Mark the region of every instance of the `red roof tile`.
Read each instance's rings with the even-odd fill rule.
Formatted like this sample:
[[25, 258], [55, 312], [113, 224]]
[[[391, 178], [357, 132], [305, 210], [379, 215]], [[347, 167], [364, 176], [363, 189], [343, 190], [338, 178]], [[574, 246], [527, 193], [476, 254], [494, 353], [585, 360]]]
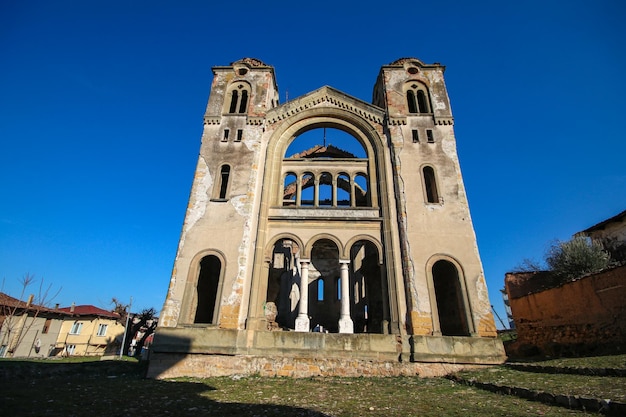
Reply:
[[102, 309], [92, 305], [78, 305], [74, 307], [74, 312], [71, 311], [72, 307], [64, 307], [58, 309], [60, 310], [74, 315], [81, 316], [94, 316], [107, 317], [117, 319], [121, 317], [118, 313]]

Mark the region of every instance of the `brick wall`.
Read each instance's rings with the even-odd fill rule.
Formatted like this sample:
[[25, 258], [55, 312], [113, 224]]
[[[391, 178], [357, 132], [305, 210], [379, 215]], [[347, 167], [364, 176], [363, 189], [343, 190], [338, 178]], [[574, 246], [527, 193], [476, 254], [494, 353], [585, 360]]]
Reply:
[[571, 282], [558, 284], [542, 273], [506, 273], [505, 284], [518, 335], [517, 341], [507, 349], [509, 354], [529, 354], [538, 353], [550, 355], [574, 355], [599, 351], [622, 352], [626, 347], [626, 265], [599, 273], [589, 275]]

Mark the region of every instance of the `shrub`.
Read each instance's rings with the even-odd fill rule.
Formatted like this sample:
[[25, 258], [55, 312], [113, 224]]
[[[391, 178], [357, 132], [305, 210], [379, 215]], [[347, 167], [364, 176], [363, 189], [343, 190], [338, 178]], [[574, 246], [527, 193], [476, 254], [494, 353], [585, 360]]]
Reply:
[[599, 243], [595, 242], [587, 237], [575, 237], [568, 241], [556, 241], [547, 251], [545, 260], [550, 270], [556, 275], [565, 279], [573, 279], [589, 273], [596, 272], [609, 266], [610, 260], [609, 254], [605, 251]]

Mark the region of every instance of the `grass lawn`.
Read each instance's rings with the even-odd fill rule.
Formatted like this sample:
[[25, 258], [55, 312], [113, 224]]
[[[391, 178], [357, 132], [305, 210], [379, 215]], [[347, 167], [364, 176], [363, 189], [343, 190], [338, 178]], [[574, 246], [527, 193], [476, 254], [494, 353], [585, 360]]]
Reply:
[[[0, 413], [4, 416], [127, 416], [131, 417], [152, 416], [416, 416], [550, 416], [583, 415], [585, 413], [546, 405], [509, 396], [504, 396], [457, 384], [443, 378], [422, 379], [409, 377], [387, 378], [317, 378], [298, 379], [249, 377], [243, 378], [226, 377], [202, 379], [181, 379], [165, 381], [142, 379], [142, 364], [128, 362], [110, 361], [75, 363], [65, 363], [54, 361], [4, 361], [0, 362]], [[532, 374], [542, 379], [543, 374]]]
[[524, 388], [564, 395], [576, 395], [589, 398], [608, 399], [620, 402], [626, 402], [626, 378], [618, 377], [607, 377], [561, 374], [540, 374], [509, 369], [504, 367], [497, 367], [480, 371], [462, 372], [457, 375], [467, 379], [471, 379], [481, 382], [487, 382], [499, 385]]
[[568, 358], [548, 359], [529, 361], [523, 361], [523, 362], [535, 365], [547, 366], [570, 367], [604, 368], [626, 369], [626, 354], [620, 355], [600, 356], [590, 357]]

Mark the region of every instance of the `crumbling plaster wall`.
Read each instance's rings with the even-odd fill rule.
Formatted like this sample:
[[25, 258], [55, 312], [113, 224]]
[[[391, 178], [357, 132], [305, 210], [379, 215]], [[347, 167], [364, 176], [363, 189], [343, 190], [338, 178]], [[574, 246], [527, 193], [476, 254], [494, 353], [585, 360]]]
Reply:
[[[429, 272], [427, 265], [433, 257], [455, 259], [463, 268], [458, 272], [464, 279], [467, 293], [468, 313], [472, 316], [475, 332], [481, 336], [496, 336], [496, 331], [485, 281], [458, 160], [449, 101], [443, 80], [443, 66], [423, 70], [410, 76], [403, 70], [383, 67], [380, 80], [384, 81], [386, 98], [391, 124], [388, 128], [395, 167], [400, 231], [402, 237], [405, 274], [408, 278], [407, 283], [410, 292], [411, 320], [413, 334], [427, 335], [433, 332], [433, 290], [429, 286]], [[420, 81], [429, 88], [433, 114], [406, 114], [406, 97], [402, 88], [410, 80]], [[427, 199], [422, 177], [422, 170], [425, 165], [435, 167], [440, 204], [426, 203]], [[426, 129], [432, 130], [434, 142], [428, 143]], [[412, 130], [418, 130], [418, 143], [413, 142]]]
[[547, 354], [570, 353], [574, 354], [597, 348], [623, 350], [626, 344], [626, 288], [623, 284], [626, 279], [626, 266], [622, 266], [545, 289], [544, 275], [529, 273], [508, 273], [505, 277], [505, 285], [517, 331], [517, 342], [511, 347], [511, 351], [528, 352], [530, 347], [535, 347]]
[[[242, 328], [245, 321], [246, 286], [249, 282], [252, 268], [248, 265], [253, 256], [254, 242], [257, 218], [253, 215], [258, 209], [263, 165], [260, 160], [264, 152], [261, 142], [263, 131], [262, 117], [276, 96], [272, 70], [249, 72], [244, 76], [236, 76], [231, 67], [214, 69], [215, 76], [205, 116], [205, 122], [199, 158], [167, 297], [160, 319], [159, 326], [174, 327], [180, 324], [193, 323], [195, 288], [197, 276], [190, 273], [193, 269], [192, 261], [200, 254], [218, 251], [225, 261], [224, 265], [222, 293], [216, 308], [220, 309], [219, 326], [225, 328]], [[255, 88], [258, 92], [252, 95], [248, 115], [223, 115], [225, 94], [230, 81], [241, 79]], [[230, 167], [228, 194], [225, 200], [217, 200], [215, 186], [219, 183], [220, 167], [227, 163]], [[245, 133], [240, 142], [235, 140], [238, 128]], [[228, 140], [223, 140], [226, 127], [231, 130]]]

